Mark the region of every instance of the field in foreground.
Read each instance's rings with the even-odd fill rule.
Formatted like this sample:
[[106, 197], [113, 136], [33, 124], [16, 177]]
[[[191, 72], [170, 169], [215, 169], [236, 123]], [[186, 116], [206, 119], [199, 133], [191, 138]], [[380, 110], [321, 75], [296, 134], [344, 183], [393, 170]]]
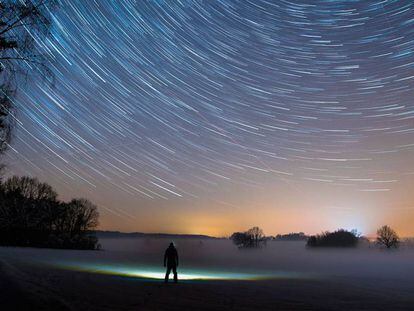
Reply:
[[105, 252], [10, 248], [0, 248], [0, 300], [1, 310], [412, 310], [414, 302], [414, 250], [404, 249], [397, 252], [387, 252], [366, 248], [354, 250], [307, 250], [302, 242], [272, 242], [266, 249], [255, 251], [238, 251], [226, 240], [195, 241], [191, 240], [177, 241], [181, 261], [180, 272], [185, 279], [178, 284], [163, 284], [162, 279], [162, 253], [168, 242], [161, 239], [102, 240]]

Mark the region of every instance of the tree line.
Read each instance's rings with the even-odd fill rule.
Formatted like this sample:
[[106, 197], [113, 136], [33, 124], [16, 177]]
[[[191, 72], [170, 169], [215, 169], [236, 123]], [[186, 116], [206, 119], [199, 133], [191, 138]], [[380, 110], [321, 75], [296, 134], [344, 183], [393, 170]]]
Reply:
[[[90, 232], [98, 225], [98, 213], [95, 205], [85, 199], [74, 199], [68, 202], [64, 202], [57, 199], [57, 194], [49, 184], [39, 182], [36, 178], [26, 177], [12, 177], [4, 182], [0, 182], [0, 245], [93, 249], [98, 247], [97, 240]], [[53, 84], [53, 75], [48, 67], [48, 60], [39, 45], [50, 35], [53, 20], [51, 14], [59, 5], [57, 0], [1, 0], [0, 5], [0, 160], [7, 148], [12, 136], [15, 108], [13, 104], [13, 98], [16, 94], [19, 87], [25, 84], [29, 76], [34, 75]], [[0, 173], [5, 166], [0, 161]]]
[[[343, 229], [339, 229], [333, 232], [327, 231], [317, 235], [307, 236], [302, 232], [298, 233], [292, 233], [285, 235], [278, 235], [275, 237], [266, 237], [262, 229], [258, 227], [254, 227], [244, 232], [236, 232], [232, 234], [230, 238], [238, 248], [259, 248], [266, 245], [266, 241], [273, 239], [273, 240], [286, 241], [295, 241], [306, 240], [306, 245], [309, 247], [356, 247], [359, 242], [368, 240], [355, 230], [348, 231]], [[377, 231], [376, 243], [379, 245], [388, 249], [394, 248], [398, 248], [400, 243], [400, 239], [396, 231], [387, 225], [380, 227]]]
[[37, 178], [13, 176], [0, 184], [0, 245], [9, 246], [22, 246], [79, 249], [95, 249], [99, 248], [98, 240], [93, 231], [98, 225], [99, 214], [95, 205], [86, 199], [73, 199], [68, 202], [58, 200], [56, 191], [49, 184], [40, 182]]

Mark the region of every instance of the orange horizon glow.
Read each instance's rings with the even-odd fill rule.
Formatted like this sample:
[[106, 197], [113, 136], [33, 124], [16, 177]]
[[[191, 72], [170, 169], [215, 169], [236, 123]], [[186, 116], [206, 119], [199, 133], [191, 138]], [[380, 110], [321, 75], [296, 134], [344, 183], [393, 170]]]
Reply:
[[214, 237], [228, 237], [234, 232], [245, 231], [254, 226], [262, 228], [266, 235], [274, 236], [278, 234], [285, 234], [295, 232], [303, 232], [308, 235], [317, 234], [326, 231], [333, 231], [339, 229], [356, 230], [366, 237], [375, 237], [377, 229], [383, 225], [388, 225], [397, 231], [400, 237], [414, 237], [414, 231], [411, 225], [414, 220], [414, 210], [408, 210], [400, 217], [388, 213], [381, 217], [373, 217], [368, 214], [364, 217], [370, 218], [371, 222], [357, 221], [353, 224], [353, 219], [358, 219], [358, 213], [343, 216], [337, 220], [334, 214], [342, 213], [335, 211], [330, 213], [324, 217], [298, 209], [290, 209], [283, 211], [273, 211], [258, 212], [251, 216], [248, 212], [239, 213], [238, 219], [233, 219], [233, 211], [217, 211], [213, 213], [186, 211], [186, 217], [179, 216], [171, 217], [168, 212], [159, 211], [152, 214], [157, 216], [153, 220], [147, 219], [133, 221], [129, 223], [115, 224], [113, 218], [107, 219], [103, 218], [99, 230], [109, 230], [125, 232], [161, 233], [172, 234], [193, 234], [206, 235]]

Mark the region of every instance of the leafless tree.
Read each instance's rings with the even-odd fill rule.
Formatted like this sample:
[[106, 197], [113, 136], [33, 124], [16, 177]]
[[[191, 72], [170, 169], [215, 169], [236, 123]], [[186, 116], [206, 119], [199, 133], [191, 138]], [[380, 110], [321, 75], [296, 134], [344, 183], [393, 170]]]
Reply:
[[[12, 107], [10, 99], [12, 93], [11, 88], [8, 84], [2, 84], [0, 87], [0, 155], [6, 150], [7, 144], [10, 140], [11, 134], [11, 129], [13, 124], [11, 116], [12, 112]], [[0, 164], [0, 175], [3, 168], [3, 165]]]
[[265, 241], [265, 237], [264, 233], [262, 229], [256, 226], [257, 227], [250, 228], [247, 232], [248, 236], [250, 236], [250, 240], [251, 239], [254, 246], [255, 247], [259, 247], [260, 243], [264, 242]]
[[0, 154], [6, 150], [10, 135], [13, 123], [13, 107], [11, 98], [14, 96], [17, 89], [17, 85], [25, 80], [29, 72], [39, 74], [43, 77], [47, 78], [52, 76], [48, 70], [46, 58], [39, 47], [35, 42], [41, 42], [49, 33], [51, 22], [50, 10], [54, 8], [57, 4], [57, 0], [2, 0], [0, 3]]
[[36, 178], [25, 176], [21, 177], [17, 176], [13, 176], [5, 181], [2, 186], [3, 190], [6, 194], [10, 193], [14, 193], [19, 195], [26, 199], [33, 200], [56, 200], [57, 194], [50, 185], [41, 182]]
[[380, 245], [384, 246], [388, 249], [393, 248], [391, 247], [397, 248], [399, 245], [399, 241], [400, 243], [399, 237], [395, 231], [390, 227], [387, 225], [383, 226], [377, 230], [377, 241]]
[[94, 229], [97, 227], [99, 214], [95, 205], [86, 199], [72, 199], [68, 204], [68, 211], [69, 215], [65, 218], [68, 220], [67, 224], [66, 231], [72, 234], [82, 232], [86, 232]]

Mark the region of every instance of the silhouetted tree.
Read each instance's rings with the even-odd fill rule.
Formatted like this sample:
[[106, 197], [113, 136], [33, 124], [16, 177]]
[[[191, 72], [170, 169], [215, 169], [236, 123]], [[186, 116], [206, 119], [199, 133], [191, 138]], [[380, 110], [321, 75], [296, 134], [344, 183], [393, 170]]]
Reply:
[[[5, 165], [0, 163], [0, 184], [3, 179], [3, 173], [5, 166]], [[0, 141], [1, 143], [1, 139], [0, 137]], [[1, 156], [1, 152], [0, 154]]]
[[[11, 93], [10, 87], [6, 84], [0, 84], [0, 156], [7, 148], [7, 143], [10, 141], [12, 124], [13, 124], [12, 120], [10, 116], [12, 111], [12, 107], [10, 99]], [[4, 165], [0, 164], [0, 173], [1, 175]], [[1, 68], [0, 70], [0, 76], [1, 74]], [[0, 65], [1, 67], [1, 62]]]
[[19, 245], [27, 245], [36, 243], [40, 240], [45, 238], [44, 221], [47, 216], [46, 212], [49, 208], [49, 206], [55, 204], [57, 195], [49, 185], [39, 182], [36, 178], [24, 177], [18, 177], [14, 176], [1, 185], [3, 199], [0, 208], [0, 227], [6, 232], [5, 234], [9, 236], [9, 240]]
[[314, 247], [355, 247], [358, 243], [359, 239], [355, 231], [347, 231], [343, 229], [338, 230], [333, 232], [325, 232], [318, 235], [310, 236], [307, 242], [307, 246]]
[[244, 232], [234, 232], [230, 238], [233, 242], [234, 244], [240, 248], [256, 248], [260, 247], [266, 243], [266, 238], [263, 232], [263, 230], [258, 227], [254, 227]]
[[249, 238], [246, 232], [236, 232], [232, 234], [230, 238], [236, 246], [240, 248], [248, 246], [250, 242]]
[[254, 247], [258, 247], [260, 243], [264, 242], [265, 240], [265, 236], [263, 232], [263, 230], [258, 227], [253, 227], [247, 231], [247, 234], [251, 239]]
[[306, 233], [300, 232], [299, 233], [295, 233], [283, 234], [284, 235], [279, 234], [274, 237], [275, 240], [282, 241], [300, 241], [307, 240], [308, 238], [308, 236], [304, 234]]
[[10, 194], [19, 195], [23, 197], [28, 200], [33, 200], [37, 201], [44, 200], [57, 200], [57, 194], [50, 185], [41, 182], [36, 178], [25, 176], [22, 177], [14, 176], [5, 181], [2, 185], [3, 190], [6, 194]]
[[31, 246], [65, 248], [93, 249], [97, 247], [97, 238], [90, 232], [97, 227], [99, 215], [96, 206], [86, 199], [74, 199], [67, 203], [58, 201], [56, 192], [48, 184], [40, 182], [35, 178], [13, 176], [0, 185], [0, 245]]
[[59, 210], [59, 217], [57, 217], [54, 226], [59, 237], [65, 237], [65, 248], [72, 248], [77, 245], [78, 248], [84, 248], [86, 249], [91, 248], [90, 245], [96, 244], [97, 240], [95, 236], [94, 236], [89, 233], [97, 227], [99, 214], [95, 205], [86, 199], [74, 199], [67, 203], [60, 203]]
[[396, 232], [390, 227], [386, 225], [383, 226], [377, 230], [377, 241], [380, 245], [384, 246], [389, 249], [393, 247], [396, 248], [399, 246], [399, 242], [400, 242], [399, 238]]
[[36, 43], [41, 41], [49, 32], [51, 23], [50, 10], [56, 6], [57, 0], [2, 0], [0, 3], [0, 154], [6, 149], [10, 136], [11, 127], [13, 123], [10, 115], [13, 109], [11, 98], [15, 93], [17, 88], [17, 80], [26, 77], [29, 71], [37, 73], [46, 78], [51, 77], [46, 65], [46, 60]]

